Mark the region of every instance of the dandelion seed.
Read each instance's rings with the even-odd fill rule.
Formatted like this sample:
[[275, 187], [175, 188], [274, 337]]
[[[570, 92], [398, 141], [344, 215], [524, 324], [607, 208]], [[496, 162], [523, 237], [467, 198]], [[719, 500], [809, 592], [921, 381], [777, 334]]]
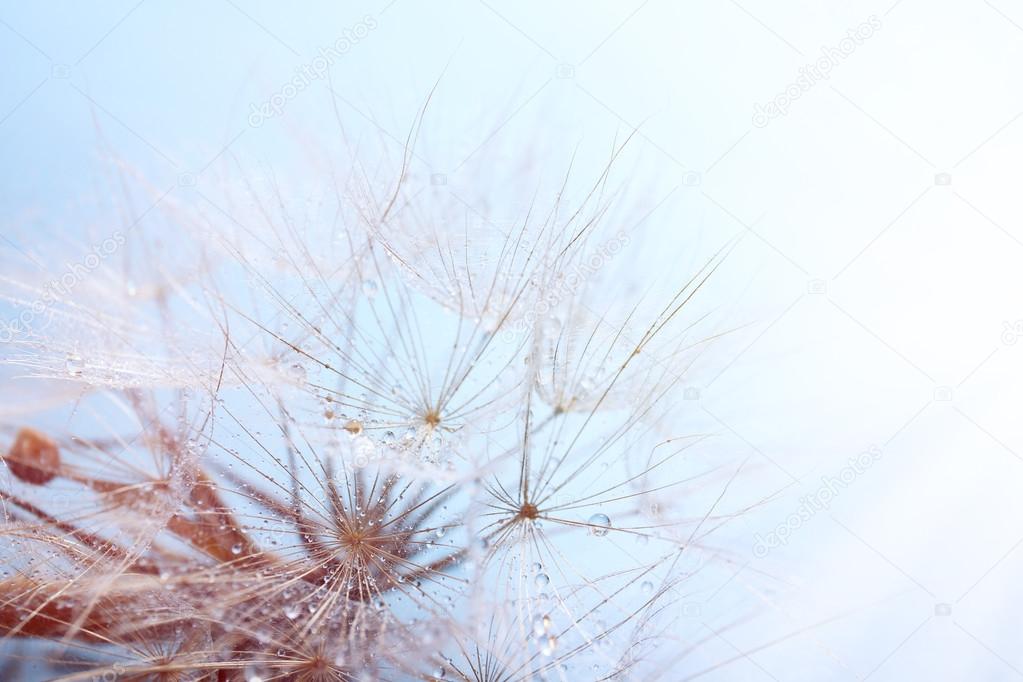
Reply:
[[13, 475], [31, 485], [45, 485], [57, 476], [61, 463], [60, 455], [57, 444], [42, 433], [30, 428], [21, 428], [4, 459]]

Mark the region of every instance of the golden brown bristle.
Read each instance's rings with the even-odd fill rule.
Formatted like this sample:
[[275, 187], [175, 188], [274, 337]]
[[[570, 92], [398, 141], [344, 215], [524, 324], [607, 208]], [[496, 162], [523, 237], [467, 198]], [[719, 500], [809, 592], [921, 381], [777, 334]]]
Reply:
[[535, 504], [529, 503], [524, 503], [520, 508], [518, 516], [521, 518], [532, 520], [536, 519], [539, 515], [539, 511]]

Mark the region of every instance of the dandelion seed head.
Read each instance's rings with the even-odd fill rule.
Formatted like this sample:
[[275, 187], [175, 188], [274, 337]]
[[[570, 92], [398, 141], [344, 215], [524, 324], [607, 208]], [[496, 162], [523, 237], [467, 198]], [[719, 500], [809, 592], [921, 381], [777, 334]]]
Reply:
[[[3, 550], [12, 570], [0, 579], [0, 630], [6, 643], [32, 642], [55, 667], [100, 674], [118, 664], [125, 679], [224, 679], [268, 680], [457, 679], [479, 682], [590, 678], [592, 665], [608, 676], [632, 666], [683, 573], [677, 552], [699, 548], [692, 521], [680, 511], [649, 518], [647, 500], [685, 498], [696, 488], [684, 444], [664, 440], [657, 430], [674, 417], [672, 391], [705, 339], [681, 308], [696, 285], [687, 285], [656, 306], [609, 297], [603, 263], [586, 275], [610, 235], [608, 173], [526, 197], [492, 196], [482, 179], [474, 198], [422, 191], [405, 155], [395, 167], [352, 159], [327, 191], [305, 197], [284, 179], [241, 173], [209, 189], [208, 206], [172, 196], [153, 210], [174, 237], [140, 232], [123, 256], [166, 238], [175, 252], [169, 267], [149, 273], [108, 268], [89, 286], [60, 299], [49, 327], [33, 329], [2, 362], [60, 385], [61, 420], [40, 414], [32, 422], [51, 426], [12, 429], [3, 459], [12, 476], [1, 484]], [[636, 539], [627, 552], [588, 553], [611, 537]], [[65, 661], [61, 647], [71, 644], [83, 654]]]

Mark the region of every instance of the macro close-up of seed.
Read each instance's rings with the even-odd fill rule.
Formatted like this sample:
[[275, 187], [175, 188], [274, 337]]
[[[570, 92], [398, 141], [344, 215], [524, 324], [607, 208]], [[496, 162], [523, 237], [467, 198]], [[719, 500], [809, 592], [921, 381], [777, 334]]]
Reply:
[[274, 3], [261, 0], [51, 2], [0, 4], [0, 682], [518, 682], [1008, 680], [1023, 678], [1023, 655], [1015, 642], [1023, 552], [1023, 428], [1021, 424], [1023, 207], [1017, 189], [1023, 94], [1014, 84], [1023, 61], [1023, 12], [1008, 2], [686, 2], [504, 3], [487, 0]]

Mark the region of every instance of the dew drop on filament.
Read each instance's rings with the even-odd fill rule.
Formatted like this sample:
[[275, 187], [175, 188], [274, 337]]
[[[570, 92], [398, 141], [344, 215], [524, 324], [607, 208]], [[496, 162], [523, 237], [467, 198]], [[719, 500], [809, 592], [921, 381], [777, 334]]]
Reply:
[[288, 374], [293, 380], [301, 382], [306, 379], [307, 375], [305, 367], [300, 363], [296, 362], [291, 365], [288, 370]]
[[84, 362], [81, 356], [74, 352], [67, 354], [65, 364], [66, 372], [71, 376], [76, 377], [81, 376], [84, 368]]
[[602, 513], [596, 513], [589, 517], [588, 522], [590, 526], [590, 534], [598, 537], [602, 537], [607, 535], [611, 526], [611, 521], [609, 517]]

